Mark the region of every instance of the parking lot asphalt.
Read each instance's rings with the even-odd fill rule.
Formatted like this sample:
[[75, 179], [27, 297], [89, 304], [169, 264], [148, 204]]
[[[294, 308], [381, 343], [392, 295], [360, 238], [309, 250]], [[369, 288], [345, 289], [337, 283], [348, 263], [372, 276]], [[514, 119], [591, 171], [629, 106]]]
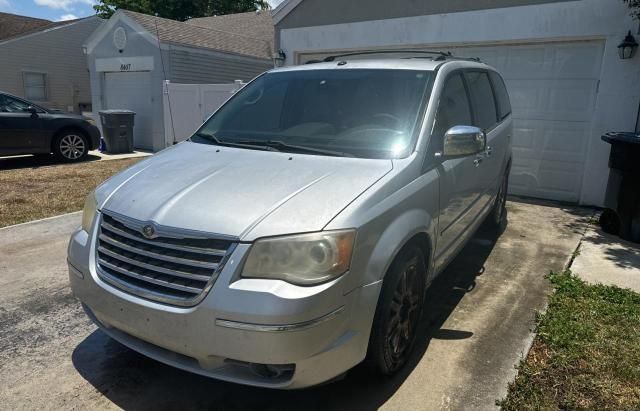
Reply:
[[430, 289], [426, 314], [413, 358], [402, 372], [391, 378], [379, 378], [363, 365], [356, 367], [341, 380], [315, 388], [296, 391], [272, 391], [219, 382], [171, 368], [136, 353], [111, 340], [89, 322], [67, 285], [66, 246], [72, 230], [80, 224], [79, 213], [12, 227], [0, 229], [0, 409], [222, 409], [226, 410], [335, 409], [495, 409], [495, 400], [506, 395], [507, 385], [515, 376], [515, 366], [526, 352], [533, 338], [532, 330], [536, 310], [544, 309], [550, 288], [544, 277], [550, 270], [562, 270], [571, 257], [584, 231], [590, 211], [550, 203], [509, 201], [509, 224], [499, 238], [481, 229]]

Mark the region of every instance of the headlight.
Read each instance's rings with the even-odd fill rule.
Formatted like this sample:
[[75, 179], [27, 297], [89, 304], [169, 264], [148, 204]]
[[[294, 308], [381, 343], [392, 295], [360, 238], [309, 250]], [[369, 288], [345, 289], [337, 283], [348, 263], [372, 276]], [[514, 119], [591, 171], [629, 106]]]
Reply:
[[95, 191], [92, 191], [86, 198], [83, 210], [82, 223], [82, 228], [87, 232], [89, 232], [97, 210], [97, 202], [95, 196]]
[[355, 230], [345, 230], [341, 231], [331, 231], [258, 240], [251, 248], [242, 272], [242, 278], [257, 278], [278, 279], [299, 285], [309, 286], [329, 281], [343, 274], [349, 269], [355, 236]]

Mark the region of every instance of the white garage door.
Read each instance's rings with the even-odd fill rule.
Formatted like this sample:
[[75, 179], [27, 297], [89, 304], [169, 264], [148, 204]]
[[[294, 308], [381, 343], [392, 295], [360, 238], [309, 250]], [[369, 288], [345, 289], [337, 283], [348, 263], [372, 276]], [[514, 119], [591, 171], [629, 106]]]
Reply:
[[134, 147], [149, 150], [153, 150], [152, 115], [152, 111], [153, 105], [151, 93], [151, 76], [149, 72], [137, 72], [113, 73], [109, 72], [105, 74], [105, 101], [107, 109], [126, 109], [136, 111], [134, 133]]
[[579, 200], [590, 133], [592, 115], [595, 105], [603, 51], [603, 42], [586, 42], [550, 43], [532, 45], [465, 48], [453, 50], [454, 54], [476, 57], [498, 69], [504, 77], [512, 101], [514, 124], [513, 147], [514, 157], [509, 192], [519, 195], [574, 202]]
[[[477, 57], [498, 69], [503, 75], [512, 101], [514, 122], [513, 149], [514, 157], [510, 182], [510, 192], [519, 195], [574, 202], [579, 200], [591, 126], [591, 117], [594, 110], [604, 44], [598, 41], [581, 41], [579, 42], [547, 43], [511, 46], [504, 45], [468, 48], [464, 47], [448, 49], [458, 56]], [[328, 54], [309, 54], [300, 56], [301, 62], [324, 57]]]

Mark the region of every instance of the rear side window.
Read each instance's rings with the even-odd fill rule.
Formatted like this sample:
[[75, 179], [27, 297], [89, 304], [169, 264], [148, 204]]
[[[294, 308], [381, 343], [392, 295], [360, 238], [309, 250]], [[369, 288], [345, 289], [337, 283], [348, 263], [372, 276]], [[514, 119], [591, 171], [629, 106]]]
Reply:
[[433, 138], [439, 149], [442, 144], [444, 135], [451, 127], [465, 125], [467, 126], [472, 124], [471, 113], [467, 93], [462, 78], [459, 74], [455, 74], [450, 77], [447, 80], [440, 98], [433, 131]]
[[467, 72], [465, 75], [469, 89], [475, 120], [473, 125], [484, 130], [492, 128], [497, 122], [497, 118], [496, 104], [494, 98], [493, 92], [487, 72]]
[[490, 72], [489, 74], [495, 93], [497, 103], [498, 111], [498, 116], [500, 120], [504, 119], [511, 113], [511, 109], [510, 100], [505, 84], [501, 76], [494, 72]]

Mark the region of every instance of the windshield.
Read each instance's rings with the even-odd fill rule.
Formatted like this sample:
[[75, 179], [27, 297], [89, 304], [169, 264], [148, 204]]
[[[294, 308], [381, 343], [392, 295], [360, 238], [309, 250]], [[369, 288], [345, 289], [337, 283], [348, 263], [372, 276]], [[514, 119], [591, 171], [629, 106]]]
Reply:
[[338, 155], [371, 158], [390, 158], [406, 155], [413, 145], [416, 126], [424, 103], [431, 73], [426, 71], [367, 69], [341, 69], [337, 70], [308, 70], [268, 73], [260, 77], [245, 87], [204, 124], [191, 140], [195, 142], [241, 146], [248, 148], [267, 147], [279, 151], [294, 151], [324, 155]]

